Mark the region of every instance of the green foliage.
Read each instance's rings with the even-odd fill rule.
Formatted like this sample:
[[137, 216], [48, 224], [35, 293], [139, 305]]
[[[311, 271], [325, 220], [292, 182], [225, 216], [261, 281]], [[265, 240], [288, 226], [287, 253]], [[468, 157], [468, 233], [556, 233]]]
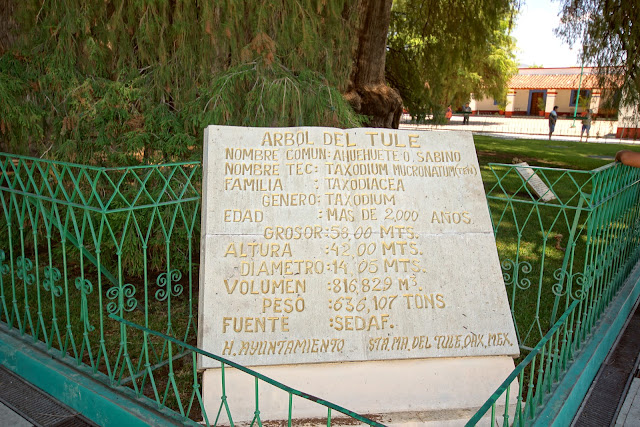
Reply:
[[578, 106], [580, 110], [585, 111], [589, 109], [591, 102], [591, 96], [581, 96], [584, 95], [582, 92], [580, 97], [578, 101]]
[[168, 0], [89, 2], [78, 0], [47, 2], [27, 0], [17, 5], [16, 18], [20, 23], [21, 36], [11, 52], [0, 58], [0, 150], [101, 165], [123, 165], [197, 159], [201, 156], [202, 129], [210, 124], [275, 125], [314, 125], [353, 126], [361, 123], [338, 92], [347, 86], [352, 66], [352, 44], [356, 19], [356, 0], [270, 0], [262, 2], [238, 2], [234, 0], [199, 2]]
[[28, 154], [28, 148], [35, 141], [41, 141], [44, 135], [43, 122], [44, 112], [42, 108], [33, 97], [27, 97], [23, 95], [31, 90], [30, 83], [34, 81], [34, 76], [26, 72], [23, 62], [13, 55], [5, 55], [0, 58], [0, 150], [7, 150], [9, 145], [19, 154]]
[[[562, 0], [561, 24], [555, 33], [570, 44], [582, 42], [582, 60], [584, 64], [598, 67], [599, 85], [613, 94], [607, 100], [612, 101], [622, 100], [625, 105], [637, 105], [640, 101], [640, 9], [636, 1], [618, 0], [607, 1], [591, 0]], [[605, 105], [605, 108], [617, 107], [617, 105]]]
[[297, 126], [330, 126], [357, 127], [362, 125], [362, 117], [356, 115], [346, 103], [338, 90], [330, 85], [321, 75], [308, 70], [295, 74], [281, 64], [265, 65], [264, 60], [236, 66], [231, 68], [217, 77], [201, 100], [204, 122], [240, 126], [257, 126], [274, 127]]
[[506, 98], [507, 83], [510, 77], [517, 72], [513, 50], [515, 46], [513, 39], [509, 34], [510, 20], [515, 12], [513, 2], [506, 0], [491, 2], [476, 0], [462, 4], [453, 0], [439, 0], [435, 2], [427, 2], [423, 0], [402, 0], [394, 2], [389, 36], [386, 72], [388, 81], [400, 91], [404, 104], [415, 117], [421, 118], [432, 113], [437, 121], [442, 116], [447, 105], [459, 106], [468, 101], [470, 92], [479, 100], [488, 95], [497, 99]]
[[505, 111], [508, 103], [506, 97], [506, 96], [498, 100], [496, 100], [497, 102], [498, 109], [501, 111]]
[[[352, 67], [352, 54], [357, 17], [355, 0], [289, 0], [192, 2], [183, 0], [105, 1], [61, 0], [50, 2], [27, 0], [16, 3], [16, 19], [20, 24], [20, 37], [10, 52], [0, 57], [0, 150], [79, 163], [111, 167], [200, 159], [202, 155], [202, 129], [211, 124], [254, 126], [282, 126], [305, 125], [347, 127], [360, 126], [361, 121], [339, 93], [346, 88]], [[168, 236], [161, 224], [172, 224], [172, 209], [140, 209], [133, 215], [123, 211], [109, 214], [109, 223], [116, 237], [102, 236], [102, 264], [116, 272], [117, 252], [122, 253], [122, 269], [128, 277], [137, 275], [166, 268], [167, 240], [173, 252], [184, 255], [172, 258], [171, 268], [187, 269], [187, 227], [181, 223]], [[134, 222], [154, 226], [144, 252]], [[147, 181], [149, 194], [160, 191], [164, 183]], [[123, 190], [125, 196], [135, 199], [136, 180]], [[108, 183], [98, 182], [94, 191], [101, 194], [109, 190]], [[191, 234], [199, 236], [199, 220]]]

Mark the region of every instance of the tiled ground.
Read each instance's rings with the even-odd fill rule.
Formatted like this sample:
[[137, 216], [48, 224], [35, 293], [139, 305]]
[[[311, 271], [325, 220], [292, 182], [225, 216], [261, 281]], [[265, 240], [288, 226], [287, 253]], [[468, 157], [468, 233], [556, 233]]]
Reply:
[[615, 426], [632, 427], [640, 426], [640, 378], [634, 378], [631, 384], [628, 392], [615, 424]]

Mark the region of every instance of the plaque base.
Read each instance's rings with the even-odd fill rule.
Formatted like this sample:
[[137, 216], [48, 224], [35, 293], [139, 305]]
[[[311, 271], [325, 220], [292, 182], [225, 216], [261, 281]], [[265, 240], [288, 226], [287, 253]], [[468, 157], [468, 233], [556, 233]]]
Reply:
[[[344, 407], [386, 425], [401, 426], [434, 425], [463, 425], [490, 396], [514, 369], [513, 358], [506, 356], [415, 359], [402, 360], [267, 366], [251, 367], [256, 371], [289, 386]], [[256, 407], [255, 398], [255, 381], [252, 376], [231, 368], [225, 368], [226, 393], [234, 424], [252, 421]], [[289, 398], [288, 393], [259, 380], [259, 404], [261, 420], [284, 420], [288, 418]], [[296, 420], [296, 425], [326, 425], [327, 409], [323, 406], [293, 395], [292, 417]], [[203, 397], [210, 423], [214, 419], [221, 405], [221, 369], [207, 369], [203, 375]], [[340, 425], [340, 413], [332, 411], [332, 425]], [[226, 413], [223, 409], [218, 423], [228, 424]], [[512, 387], [512, 396], [517, 396], [517, 381]], [[344, 419], [346, 425], [353, 425], [353, 420]]]

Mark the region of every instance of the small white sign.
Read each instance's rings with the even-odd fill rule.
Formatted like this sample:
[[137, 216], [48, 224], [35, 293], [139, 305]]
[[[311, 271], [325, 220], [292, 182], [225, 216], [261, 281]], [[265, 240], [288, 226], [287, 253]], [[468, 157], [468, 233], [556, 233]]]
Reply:
[[551, 190], [542, 180], [529, 165], [525, 162], [515, 164], [515, 166], [519, 166], [515, 169], [527, 183], [537, 196], [544, 202], [548, 202], [556, 199], [555, 194]]

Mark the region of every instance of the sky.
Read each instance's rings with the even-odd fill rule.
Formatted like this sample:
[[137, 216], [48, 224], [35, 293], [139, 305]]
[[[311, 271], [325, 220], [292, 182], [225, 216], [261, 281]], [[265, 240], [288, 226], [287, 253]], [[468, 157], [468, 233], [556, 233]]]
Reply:
[[525, 0], [517, 19], [515, 28], [512, 34], [515, 38], [518, 50], [516, 53], [519, 66], [523, 67], [535, 65], [547, 67], [563, 67], [580, 66], [578, 58], [579, 50], [578, 45], [571, 49], [552, 32], [559, 24], [560, 5], [557, 1], [545, 0]]

